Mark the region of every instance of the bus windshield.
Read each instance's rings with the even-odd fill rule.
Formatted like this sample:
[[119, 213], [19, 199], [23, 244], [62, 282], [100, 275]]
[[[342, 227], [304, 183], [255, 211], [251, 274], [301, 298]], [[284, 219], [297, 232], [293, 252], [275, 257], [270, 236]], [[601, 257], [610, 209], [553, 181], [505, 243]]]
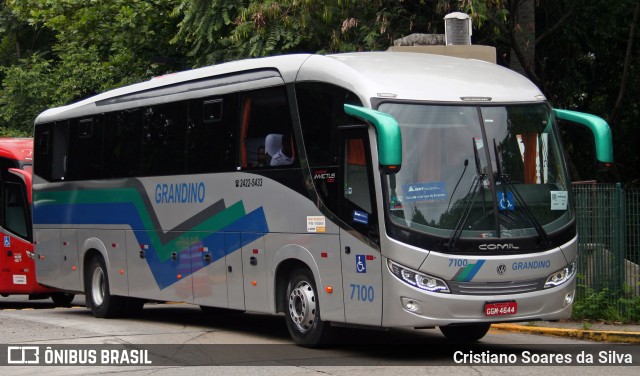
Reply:
[[392, 224], [410, 230], [449, 239], [449, 246], [454, 245], [457, 239], [508, 238], [517, 237], [538, 237], [544, 241], [547, 235], [565, 226], [572, 218], [568, 180], [556, 129], [552, 124], [551, 109], [545, 104], [527, 104], [495, 106], [457, 106], [385, 102], [378, 109], [395, 117], [401, 128], [403, 144], [403, 164], [400, 173], [386, 176], [388, 213]]

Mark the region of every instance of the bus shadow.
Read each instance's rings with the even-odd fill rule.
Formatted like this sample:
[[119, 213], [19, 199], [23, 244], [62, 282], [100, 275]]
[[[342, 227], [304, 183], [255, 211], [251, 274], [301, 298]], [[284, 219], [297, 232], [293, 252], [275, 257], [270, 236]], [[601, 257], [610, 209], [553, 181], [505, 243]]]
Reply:
[[[194, 326], [206, 329], [236, 332], [241, 333], [248, 333], [269, 339], [291, 341], [283, 314], [274, 315], [254, 313], [223, 309], [211, 309], [201, 310], [198, 306], [184, 303], [146, 303], [143, 310], [134, 315], [120, 318], [118, 320], [126, 320]], [[436, 329], [398, 329], [380, 330], [362, 329], [343, 327], [334, 327], [336, 341], [330, 341], [328, 347], [368, 347], [398, 345], [434, 345], [451, 343]], [[87, 310], [76, 310], [70, 313], [78, 315], [91, 315], [91, 311]]]
[[[490, 344], [479, 342], [473, 345], [457, 344], [448, 340], [436, 329], [399, 329], [377, 330], [336, 327], [336, 339], [317, 349], [310, 349], [294, 345], [289, 335], [283, 315], [268, 315], [221, 309], [201, 310], [198, 306], [187, 304], [179, 304], [147, 303], [142, 311], [135, 316], [118, 318], [123, 321], [168, 324], [200, 328], [204, 330], [234, 332], [239, 334], [247, 333], [275, 343], [255, 345], [229, 345], [199, 343], [186, 348], [198, 352], [206, 350], [197, 350], [198, 346], [210, 347], [217, 352], [230, 352], [229, 361], [233, 364], [234, 352], [247, 353], [242, 362], [260, 362], [267, 358], [274, 360], [290, 362], [294, 364], [302, 359], [308, 360], [309, 365], [419, 365], [423, 364], [436, 365], [450, 365], [453, 354], [461, 351], [510, 353], [516, 351], [517, 347]], [[54, 312], [85, 317], [92, 315], [89, 309], [74, 309]]]
[[10, 301], [0, 300], [0, 310], [12, 310], [35, 309], [49, 309], [57, 307], [49, 298], [44, 300], [22, 301]]

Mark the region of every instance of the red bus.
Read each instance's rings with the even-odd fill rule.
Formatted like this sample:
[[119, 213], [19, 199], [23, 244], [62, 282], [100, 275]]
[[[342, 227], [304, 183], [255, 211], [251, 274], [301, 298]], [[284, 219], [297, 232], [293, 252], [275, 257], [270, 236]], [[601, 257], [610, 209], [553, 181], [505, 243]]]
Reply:
[[39, 285], [36, 281], [31, 220], [31, 205], [32, 201], [31, 188], [32, 172], [33, 138], [0, 138], [0, 235], [3, 244], [0, 256], [0, 295], [4, 297], [11, 295], [28, 295], [30, 299], [43, 299], [51, 297], [55, 305], [69, 305], [75, 296]]

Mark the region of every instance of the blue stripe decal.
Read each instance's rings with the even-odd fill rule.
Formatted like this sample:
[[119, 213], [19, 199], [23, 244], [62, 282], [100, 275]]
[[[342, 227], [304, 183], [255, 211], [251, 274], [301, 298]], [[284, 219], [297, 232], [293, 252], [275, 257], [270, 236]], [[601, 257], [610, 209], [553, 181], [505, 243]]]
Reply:
[[482, 266], [485, 262], [485, 260], [478, 260], [472, 269], [464, 280], [464, 282], [470, 282], [475, 276], [481, 268]]
[[[130, 203], [116, 203], [98, 204], [52, 205], [39, 205], [34, 223], [49, 223], [75, 225], [129, 225], [139, 244], [149, 245], [149, 249], [145, 253], [145, 258], [160, 289], [163, 289], [178, 281], [177, 277], [178, 273], [184, 278], [211, 264], [203, 261], [202, 247], [206, 247], [213, 258], [211, 263], [222, 259], [227, 255], [264, 236], [269, 230], [264, 211], [261, 207], [245, 215], [236, 221], [223, 228], [189, 244], [178, 251], [178, 261], [169, 260], [161, 261], [144, 226], [136, 207]], [[178, 262], [187, 259], [191, 262]], [[140, 251], [136, 248], [135, 255]]]

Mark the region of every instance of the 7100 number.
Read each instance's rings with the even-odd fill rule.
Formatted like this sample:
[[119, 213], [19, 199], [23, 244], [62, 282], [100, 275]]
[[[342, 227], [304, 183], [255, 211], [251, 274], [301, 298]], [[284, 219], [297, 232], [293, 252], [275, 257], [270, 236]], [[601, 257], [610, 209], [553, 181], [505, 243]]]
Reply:
[[366, 302], [372, 302], [374, 299], [374, 290], [373, 286], [354, 284], [350, 284], [351, 288], [351, 295], [350, 299], [353, 300], [356, 298], [356, 300]]
[[449, 267], [466, 267], [468, 263], [468, 260], [464, 259], [449, 259]]

